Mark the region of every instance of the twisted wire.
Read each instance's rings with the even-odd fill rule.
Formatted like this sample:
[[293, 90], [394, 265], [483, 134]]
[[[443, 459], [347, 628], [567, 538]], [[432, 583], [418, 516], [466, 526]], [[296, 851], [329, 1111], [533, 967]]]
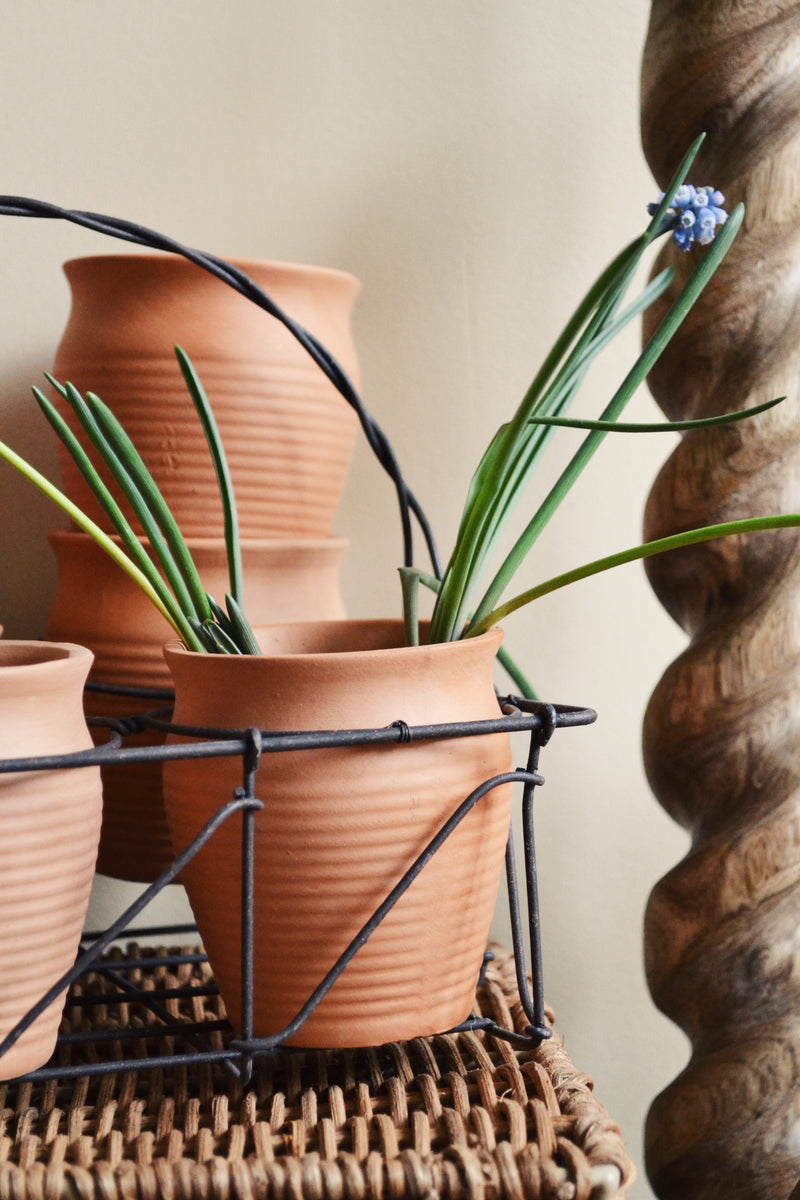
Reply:
[[277, 319], [299, 343], [356, 413], [368, 443], [379, 463], [393, 482], [397, 495], [401, 519], [405, 566], [413, 565], [413, 545], [411, 514], [415, 517], [424, 537], [434, 573], [440, 578], [441, 568], [430, 525], [418, 501], [406, 484], [393, 450], [385, 434], [366, 409], [350, 378], [332, 354], [307, 330], [288, 315], [243, 271], [225, 260], [199, 250], [187, 247], [172, 238], [127, 220], [84, 211], [67, 209], [48, 202], [3, 194], [0, 198], [0, 215], [47, 219], [61, 219], [109, 236], [149, 248], [179, 255], [205, 270]]

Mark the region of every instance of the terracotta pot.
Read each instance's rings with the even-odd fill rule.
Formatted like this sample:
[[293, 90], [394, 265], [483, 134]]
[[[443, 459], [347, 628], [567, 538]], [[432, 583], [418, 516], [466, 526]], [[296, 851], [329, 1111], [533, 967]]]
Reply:
[[[222, 536], [223, 524], [216, 480], [200, 426], [174, 356], [173, 345], [181, 344], [195, 364], [212, 404], [229, 461], [237, 498], [242, 537], [323, 537], [329, 535], [352, 455], [357, 429], [356, 416], [301, 347], [278, 321], [195, 265], [177, 256], [136, 254], [79, 258], [64, 264], [72, 292], [72, 310], [55, 358], [54, 375], [100, 395], [120, 417], [158, 482], [186, 537]], [[349, 318], [360, 285], [352, 275], [324, 268], [247, 260], [235, 260], [286, 312], [323, 342], [358, 385], [359, 372]], [[111, 527], [59, 442], [61, 470], [66, 492], [107, 530]]]
[[[58, 582], [47, 625], [47, 637], [59, 641], [70, 639], [90, 648], [96, 658], [89, 678], [94, 682], [132, 687], [171, 688], [171, 679], [164, 660], [163, 646], [175, 633], [142, 592], [87, 534], [59, 529], [49, 535], [58, 563]], [[254, 625], [295, 619], [342, 618], [344, 613], [339, 586], [339, 567], [348, 542], [340, 537], [312, 540], [242, 540], [247, 611]], [[97, 870], [114, 878], [151, 883], [174, 859], [163, 803], [160, 762], [103, 767], [105, 803]], [[224, 542], [219, 539], [189, 539], [189, 547], [208, 591], [221, 601], [229, 584]], [[161, 701], [86, 692], [86, 714], [122, 719], [164, 705]], [[159, 745], [164, 737], [153, 730], [126, 738], [127, 745]], [[95, 735], [98, 741], [107, 740], [108, 732], [101, 729]]]
[[[99, 769], [85, 768], [0, 774], [0, 879], [2, 883], [2, 914], [0, 918], [0, 1041], [74, 962], [88, 905], [99, 835], [102, 801]], [[78, 751], [93, 745], [82, 714], [82, 689], [91, 664], [91, 653], [81, 646], [0, 640], [0, 758], [14, 758]], [[65, 996], [51, 1005], [0, 1059], [0, 1078], [9, 1079], [44, 1065], [53, 1052]]]
[[[510, 744], [506, 736], [264, 755], [256, 790], [265, 807], [256, 817], [255, 946], [255, 1032], [264, 1037], [284, 1028], [365, 922], [456, 807], [479, 783], [510, 768]], [[391, 621], [285, 625], [261, 632], [264, 655], [238, 658], [193, 654], [174, 644], [165, 651], [176, 689], [175, 721], [188, 725], [281, 730], [378, 727], [400, 719], [411, 725], [498, 717], [491, 677], [493, 661], [503, 634], [498, 630], [468, 641], [410, 648], [403, 645], [402, 623]], [[510, 820], [510, 787], [492, 790], [467, 817], [360, 951], [292, 1043], [325, 1047], [371, 1045], [444, 1031], [468, 1016], [493, 912]], [[183, 880], [232, 1022], [240, 1025], [240, 817], [232, 818], [185, 870]], [[166, 809], [176, 847], [185, 847], [242, 780], [238, 758], [171, 761], [164, 766]]]

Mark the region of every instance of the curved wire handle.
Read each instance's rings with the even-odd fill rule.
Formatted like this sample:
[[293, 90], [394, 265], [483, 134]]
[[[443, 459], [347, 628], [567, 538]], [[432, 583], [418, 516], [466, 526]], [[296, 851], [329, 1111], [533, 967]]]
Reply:
[[312, 334], [288, 315], [244, 272], [225, 260], [183, 245], [171, 238], [129, 221], [84, 211], [66, 209], [50, 203], [29, 198], [0, 195], [0, 215], [62, 219], [106, 235], [153, 249], [174, 253], [199, 266], [277, 319], [294, 337], [356, 413], [369, 445], [380, 464], [394, 483], [401, 515], [404, 563], [407, 568], [413, 566], [413, 544], [411, 513], [415, 517], [424, 536], [433, 571], [437, 578], [441, 578], [441, 568], [431, 528], [423, 510], [405, 482], [388, 439], [365, 408], [351, 380], [336, 359]]

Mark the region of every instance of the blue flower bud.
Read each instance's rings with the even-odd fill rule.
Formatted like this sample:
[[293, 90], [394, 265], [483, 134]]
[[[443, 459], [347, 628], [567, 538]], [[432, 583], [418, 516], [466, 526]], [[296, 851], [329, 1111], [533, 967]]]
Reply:
[[675, 245], [682, 251], [688, 252], [694, 239], [691, 231], [678, 226], [673, 233], [673, 240]]
[[713, 210], [707, 207], [703, 207], [697, 212], [695, 222], [692, 231], [696, 240], [702, 245], [707, 245], [714, 239], [717, 223]]
[[[682, 251], [688, 251], [694, 241], [701, 245], [707, 245], [714, 239], [717, 226], [724, 224], [728, 215], [722, 207], [724, 196], [720, 191], [709, 186], [698, 188], [690, 184], [683, 184], [675, 192], [670, 207], [666, 209], [661, 226], [656, 234], [663, 234], [671, 231], [675, 245]], [[648, 214], [654, 216], [664, 198], [663, 191], [657, 201], [647, 204]]]
[[690, 184], [683, 184], [676, 192], [672, 202], [673, 205], [679, 208], [684, 208], [692, 204], [695, 197], [696, 189]]

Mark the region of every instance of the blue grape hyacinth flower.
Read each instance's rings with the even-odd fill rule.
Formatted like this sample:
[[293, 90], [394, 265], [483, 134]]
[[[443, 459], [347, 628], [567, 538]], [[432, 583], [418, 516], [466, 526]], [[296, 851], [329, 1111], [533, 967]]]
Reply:
[[[664, 216], [663, 232], [672, 231], [673, 242], [681, 251], [689, 251], [694, 241], [701, 245], [707, 245], [714, 239], [717, 227], [727, 221], [727, 214], [723, 207], [724, 197], [720, 191], [709, 186], [697, 187], [690, 184], [685, 184], [677, 189]], [[656, 201], [648, 205], [648, 212], [653, 217], [664, 198], [663, 191]]]

